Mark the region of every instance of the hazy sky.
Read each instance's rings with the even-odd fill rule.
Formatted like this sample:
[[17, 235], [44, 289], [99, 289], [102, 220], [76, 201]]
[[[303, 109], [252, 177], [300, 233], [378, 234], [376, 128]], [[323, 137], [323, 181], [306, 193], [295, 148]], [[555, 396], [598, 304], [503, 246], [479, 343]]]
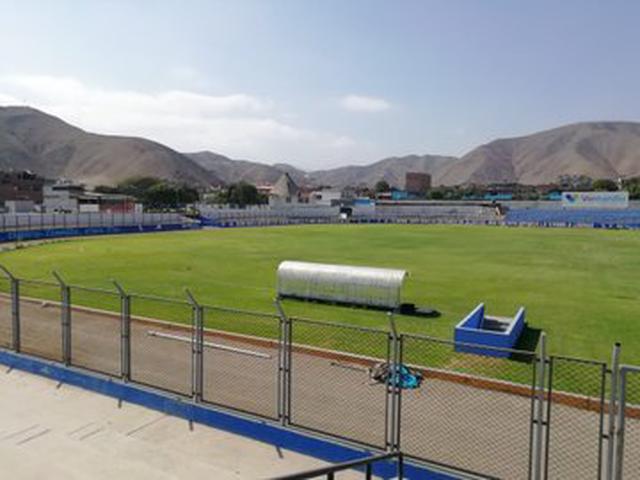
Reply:
[[640, 1], [537, 0], [358, 1], [354, 0], [228, 1], [0, 1], [0, 105], [20, 103], [42, 108], [90, 131], [147, 136], [182, 151], [211, 150], [236, 158], [247, 158], [268, 163], [287, 162], [307, 168], [371, 162], [385, 156], [412, 153], [462, 154], [470, 148], [497, 137], [520, 135], [570, 122], [593, 120], [640, 120]]

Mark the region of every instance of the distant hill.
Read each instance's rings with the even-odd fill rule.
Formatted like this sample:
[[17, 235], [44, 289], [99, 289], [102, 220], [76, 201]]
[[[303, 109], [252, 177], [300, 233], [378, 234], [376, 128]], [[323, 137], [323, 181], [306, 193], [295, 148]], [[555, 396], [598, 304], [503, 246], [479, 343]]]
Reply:
[[284, 164], [268, 165], [261, 163], [244, 160], [234, 160], [222, 155], [208, 151], [190, 153], [184, 154], [200, 165], [213, 173], [226, 184], [243, 181], [258, 185], [265, 184], [274, 184], [280, 177], [284, 173], [289, 173], [297, 183], [303, 183], [305, 174], [304, 172], [289, 165]]
[[400, 188], [404, 188], [405, 174], [409, 171], [422, 172], [436, 174], [443, 166], [456, 160], [455, 156], [451, 157], [432, 155], [408, 155], [401, 157], [390, 157], [369, 165], [359, 166], [346, 166], [328, 170], [315, 171], [308, 173], [308, 179], [311, 183], [338, 187], [365, 184], [371, 187], [380, 180], [384, 179], [391, 185]]
[[148, 175], [200, 185], [219, 184], [220, 180], [211, 172], [184, 155], [158, 143], [141, 138], [100, 135], [86, 132], [55, 117], [34, 109], [25, 107], [0, 107], [0, 169], [28, 169], [49, 178], [64, 177], [92, 185], [103, 184], [114, 184], [126, 178], [138, 175]]
[[27, 107], [0, 107], [0, 169], [28, 169], [50, 178], [64, 177], [90, 184], [112, 184], [134, 175], [151, 175], [203, 186], [244, 181], [256, 184], [273, 184], [286, 171], [298, 185], [326, 185], [338, 188], [361, 185], [372, 186], [382, 178], [393, 186], [403, 188], [405, 172], [412, 171], [431, 173], [434, 185], [481, 184], [515, 182], [526, 184], [542, 184], [555, 182], [562, 175], [586, 175], [595, 179], [640, 176], [640, 123], [626, 122], [593, 122], [573, 124], [516, 138], [499, 139], [478, 147], [460, 158], [435, 155], [411, 155], [387, 158], [371, 164], [307, 172], [286, 164], [269, 165], [247, 160], [235, 160], [209, 151], [184, 154], [152, 141], [141, 138], [102, 135], [86, 132], [46, 113]]
[[521, 137], [496, 140], [473, 150], [440, 172], [439, 181], [445, 184], [516, 182], [524, 184], [542, 184], [555, 182], [560, 175], [586, 175], [593, 178], [614, 178], [640, 175], [640, 123], [624, 122], [589, 122], [569, 125]]

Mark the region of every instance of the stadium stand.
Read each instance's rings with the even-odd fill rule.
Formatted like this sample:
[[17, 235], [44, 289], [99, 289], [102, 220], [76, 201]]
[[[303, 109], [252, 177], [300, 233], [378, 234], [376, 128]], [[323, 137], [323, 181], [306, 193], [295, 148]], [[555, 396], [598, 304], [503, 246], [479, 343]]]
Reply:
[[574, 227], [613, 228], [640, 228], [640, 208], [633, 208], [621, 210], [588, 209], [572, 210], [566, 209], [520, 208], [511, 208], [507, 213], [504, 221], [505, 225], [522, 226], [551, 226]]

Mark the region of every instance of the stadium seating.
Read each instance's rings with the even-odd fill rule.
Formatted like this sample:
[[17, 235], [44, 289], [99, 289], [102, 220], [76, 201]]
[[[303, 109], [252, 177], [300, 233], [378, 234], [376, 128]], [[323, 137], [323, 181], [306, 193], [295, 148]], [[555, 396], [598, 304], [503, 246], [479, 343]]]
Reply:
[[640, 228], [640, 209], [607, 210], [603, 209], [572, 209], [512, 208], [507, 213], [504, 224], [511, 225], [552, 226], [584, 226], [598, 228]]

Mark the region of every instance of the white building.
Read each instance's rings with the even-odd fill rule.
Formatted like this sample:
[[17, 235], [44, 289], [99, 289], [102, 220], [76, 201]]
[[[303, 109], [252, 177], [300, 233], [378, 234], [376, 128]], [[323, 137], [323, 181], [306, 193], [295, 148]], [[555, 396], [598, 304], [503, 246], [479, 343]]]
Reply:
[[342, 198], [342, 192], [333, 190], [320, 190], [311, 192], [309, 196], [309, 203], [313, 205], [332, 206], [338, 204]]

